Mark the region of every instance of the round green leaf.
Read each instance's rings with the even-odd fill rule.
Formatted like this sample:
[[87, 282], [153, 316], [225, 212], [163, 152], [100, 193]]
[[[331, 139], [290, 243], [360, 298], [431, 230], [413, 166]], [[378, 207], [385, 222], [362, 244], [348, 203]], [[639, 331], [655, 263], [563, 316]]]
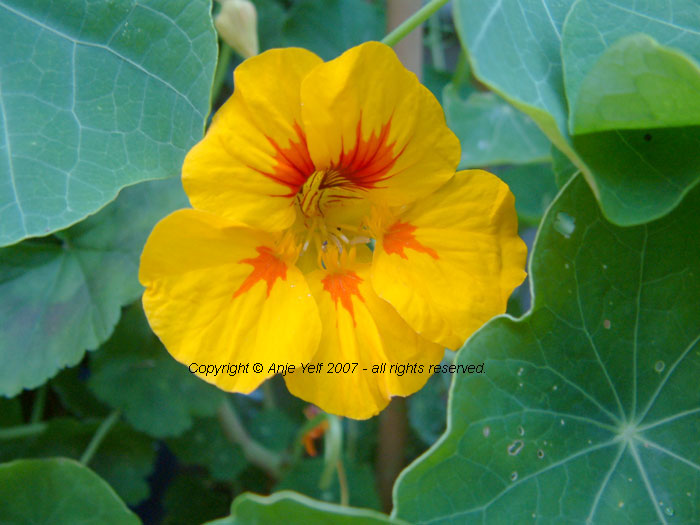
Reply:
[[681, 52], [661, 46], [653, 39], [645, 35], [631, 35], [620, 40], [606, 50], [583, 80], [577, 98], [573, 103], [570, 124], [572, 135], [610, 130], [692, 126], [700, 124], [700, 68], [693, 60]]
[[[109, 484], [126, 503], [132, 505], [137, 504], [149, 495], [149, 488], [147, 478], [151, 473], [155, 457], [154, 442], [147, 437], [134, 431], [130, 426], [118, 422], [109, 432], [101, 443], [97, 452], [90, 462], [90, 467]], [[10, 440], [0, 440], [0, 462], [20, 458], [30, 458], [65, 457], [79, 459], [87, 447], [99, 426], [98, 422], [83, 422], [66, 418], [59, 418], [48, 421], [44, 431], [33, 436]]]
[[661, 217], [673, 209], [700, 179], [700, 171], [694, 153], [698, 149], [700, 118], [700, 21], [696, 0], [674, 0], [670, 2], [653, 2], [589, 0], [576, 2], [566, 20], [562, 34], [562, 54], [565, 71], [565, 88], [570, 107], [570, 126], [575, 135], [573, 142], [576, 151], [586, 167], [585, 173], [608, 219], [623, 226], [641, 224]]
[[179, 180], [147, 182], [125, 189], [117, 200], [94, 216], [52, 237], [31, 240], [0, 250], [0, 318], [4, 320], [0, 336], [0, 395], [12, 396], [23, 389], [39, 386], [63, 367], [75, 365], [81, 360], [86, 349], [95, 349], [108, 338], [119, 318], [122, 306], [135, 300], [143, 291], [137, 279], [139, 258], [146, 239], [156, 222], [170, 211], [185, 205], [186, 200]]
[[697, 2], [693, 0], [674, 0], [666, 2], [639, 2], [635, 0], [588, 0], [574, 3], [563, 29], [561, 50], [564, 64], [566, 93], [570, 104], [572, 132], [577, 133], [618, 129], [688, 125], [699, 125], [698, 65], [691, 59], [700, 60], [700, 21]]
[[53, 525], [138, 525], [141, 521], [124, 505], [107, 483], [87, 468], [75, 461], [61, 458], [56, 459], [20, 460], [0, 465], [0, 522], [6, 524], [49, 523]]
[[495, 2], [491, 0], [454, 0], [454, 22], [463, 45], [468, 52], [474, 74], [481, 81], [533, 119], [552, 142], [570, 157], [576, 157], [569, 143], [567, 129], [567, 106], [563, 84], [563, 71], [560, 52], [562, 27], [568, 11], [575, 0], [505, 0]]
[[0, 89], [0, 151], [0, 246], [14, 243], [24, 238], [43, 235], [66, 227], [90, 215], [115, 198], [121, 188], [140, 181], [177, 175], [186, 152], [202, 135], [204, 121], [209, 110], [210, 89], [216, 57], [216, 42], [210, 16], [210, 0], [109, 1], [67, 0], [58, 3], [41, 0], [7, 0], [0, 4], [0, 40], [13, 44], [0, 46], [2, 85]]
[[700, 180], [700, 164], [697, 159], [697, 152], [700, 147], [700, 126], [678, 128], [661, 128], [649, 130], [618, 130], [574, 136], [574, 145], [592, 171], [598, 188], [598, 200], [610, 219], [622, 225], [633, 225], [663, 216], [681, 202], [683, 198]]
[[477, 331], [457, 357], [457, 362], [485, 361], [485, 375], [455, 378], [450, 396], [448, 429], [439, 442], [401, 475], [395, 491], [396, 515], [416, 523], [632, 523], [636, 522], [691, 523], [700, 520], [700, 449], [696, 438], [700, 433], [700, 392], [696, 384], [700, 369], [700, 311], [696, 303], [700, 294], [699, 191], [692, 192], [672, 214], [656, 222], [633, 228], [618, 228], [605, 221], [581, 176], [566, 185], [544, 218], [532, 256], [531, 277], [534, 284], [534, 308], [521, 320], [500, 316]]
[[406, 525], [404, 521], [391, 519], [387, 516], [375, 511], [346, 507], [320, 502], [290, 491], [282, 491], [266, 497], [245, 493], [237, 497], [232, 504], [230, 517], [210, 522], [209, 525], [251, 525], [273, 523], [283, 523], [287, 525], [306, 525], [310, 523], [324, 523], [338, 525], [352, 524], [373, 525]]
[[112, 337], [90, 360], [91, 376], [88, 381], [88, 387], [99, 400], [122, 411], [125, 419], [135, 428], [157, 438], [178, 436], [191, 427], [196, 416], [205, 417], [215, 415], [224, 397], [222, 392], [189, 372], [187, 367], [177, 362], [166, 350], [150, 329], [140, 305], [134, 305], [125, 312]]
[[448, 125], [460, 140], [462, 151], [460, 168], [479, 167], [496, 164], [527, 163], [548, 160], [550, 152], [550, 142], [528, 116], [516, 110], [509, 104], [494, 94], [477, 92], [473, 93], [465, 100], [461, 99], [454, 85], [450, 84], [443, 91], [443, 103]]

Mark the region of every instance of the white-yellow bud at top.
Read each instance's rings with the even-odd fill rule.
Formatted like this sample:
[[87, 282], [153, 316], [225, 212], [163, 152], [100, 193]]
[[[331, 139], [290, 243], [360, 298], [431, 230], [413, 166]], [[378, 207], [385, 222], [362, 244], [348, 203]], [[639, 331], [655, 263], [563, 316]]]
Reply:
[[257, 14], [255, 6], [249, 0], [218, 0], [221, 4], [221, 9], [214, 21], [217, 30], [222, 39], [238, 53], [245, 58], [249, 58], [258, 54], [259, 48], [257, 25]]

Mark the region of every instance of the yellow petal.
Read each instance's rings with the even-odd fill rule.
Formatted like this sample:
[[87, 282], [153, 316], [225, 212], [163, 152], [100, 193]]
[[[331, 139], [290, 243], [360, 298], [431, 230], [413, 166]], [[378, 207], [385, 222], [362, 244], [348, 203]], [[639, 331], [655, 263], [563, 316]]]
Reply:
[[[318, 305], [323, 324], [323, 331], [318, 351], [310, 363], [315, 366], [321, 365], [320, 372], [311, 373], [300, 370], [284, 378], [291, 393], [318, 406], [327, 412], [357, 419], [366, 419], [380, 412], [388, 403], [392, 396], [407, 396], [421, 388], [429, 377], [429, 366], [439, 362], [443, 355], [443, 348], [420, 337], [404, 322], [390, 305], [376, 296], [369, 281], [370, 264], [359, 263], [353, 269], [330, 273], [320, 270], [306, 276]], [[385, 372], [373, 373], [372, 368], [385, 363]], [[405, 365], [414, 365], [411, 369]]]
[[392, 304], [409, 325], [426, 338], [453, 349], [459, 348], [471, 334], [493, 316], [504, 313], [510, 292], [525, 279], [526, 246], [517, 234], [517, 221], [513, 196], [506, 184], [490, 173], [479, 170], [461, 171], [437, 192], [415, 204], [399, 215], [387, 221], [383, 234], [378, 234], [372, 269], [372, 283], [378, 295]]
[[446, 125], [442, 108], [429, 90], [420, 84], [415, 75], [403, 67], [392, 49], [378, 42], [368, 42], [349, 50], [336, 59], [318, 66], [305, 77], [301, 87], [302, 115], [309, 151], [317, 169], [331, 171], [339, 187], [369, 191], [370, 197], [383, 200], [394, 206], [406, 204], [435, 190], [453, 175], [460, 157], [460, 143]]
[[[302, 274], [296, 267], [277, 256], [278, 246], [274, 235], [236, 226], [223, 218], [197, 210], [179, 210], [159, 222], [148, 239], [142, 255], [139, 279], [146, 288], [143, 298], [144, 309], [152, 328], [175, 359], [190, 367], [190, 371], [201, 370], [200, 377], [227, 391], [249, 393], [271, 374], [269, 365], [295, 360], [309, 360], [316, 351], [321, 332], [320, 321], [317, 308]], [[223, 371], [221, 366], [249, 363], [248, 370], [231, 376], [231, 367]], [[221, 372], [204, 372], [200, 365], [214, 365]], [[263, 373], [253, 372], [253, 363], [262, 363]]]
[[183, 165], [183, 184], [192, 204], [196, 208], [212, 212], [242, 224], [268, 231], [279, 231], [290, 226], [295, 219], [294, 196], [314, 169], [307, 150], [300, 110], [300, 84], [305, 75], [323, 61], [319, 57], [303, 49], [290, 48], [267, 51], [242, 63], [234, 72], [235, 92], [216, 114], [206, 136], [188, 154]]

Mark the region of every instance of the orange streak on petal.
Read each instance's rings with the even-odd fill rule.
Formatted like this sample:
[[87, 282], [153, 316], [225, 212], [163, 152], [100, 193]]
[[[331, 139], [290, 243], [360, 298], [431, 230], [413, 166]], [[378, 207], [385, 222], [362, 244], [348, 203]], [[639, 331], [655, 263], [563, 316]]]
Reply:
[[409, 223], [399, 222], [395, 222], [387, 231], [384, 235], [383, 242], [384, 251], [388, 254], [397, 254], [402, 258], [407, 259], [404, 249], [411, 249], [415, 251], [427, 254], [434, 259], [439, 259], [437, 252], [431, 248], [424, 246], [416, 240], [414, 233], [417, 228]]
[[255, 248], [259, 255], [254, 258], [244, 259], [238, 262], [252, 265], [253, 269], [245, 280], [233, 295], [234, 299], [249, 290], [259, 281], [264, 280], [267, 284], [267, 294], [269, 297], [272, 286], [277, 279], [286, 280], [286, 275], [287, 265], [281, 260], [276, 257], [270, 248], [263, 246]]
[[267, 172], [260, 170], [254, 170], [267, 177], [289, 188], [290, 192], [281, 196], [290, 197], [295, 195], [303, 185], [311, 174], [316, 170], [308, 150], [305, 134], [299, 124], [295, 122], [294, 127], [296, 138], [291, 140], [287, 147], [283, 148], [278, 145], [276, 141], [269, 137], [265, 137], [275, 150], [274, 159], [276, 163], [271, 172]]
[[343, 148], [338, 160], [328, 171], [334, 174], [323, 185], [327, 187], [340, 186], [362, 189], [373, 189], [381, 182], [390, 177], [386, 176], [404, 150], [394, 154], [395, 143], [388, 144], [388, 139], [391, 129], [391, 119], [384, 124], [378, 134], [374, 130], [368, 139], [362, 138], [362, 117], [357, 122], [355, 146], [347, 151]]
[[337, 308], [339, 300], [343, 307], [351, 316], [355, 324], [354, 311], [352, 300], [352, 296], [354, 295], [364, 302], [363, 298], [358, 287], [363, 280], [354, 272], [349, 271], [344, 273], [331, 274], [322, 279], [323, 289], [329, 293]]

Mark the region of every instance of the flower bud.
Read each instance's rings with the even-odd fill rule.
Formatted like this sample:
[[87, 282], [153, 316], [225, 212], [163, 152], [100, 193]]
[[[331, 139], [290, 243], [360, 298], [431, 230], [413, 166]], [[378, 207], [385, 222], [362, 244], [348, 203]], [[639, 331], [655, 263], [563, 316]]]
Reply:
[[217, 30], [222, 39], [238, 53], [246, 59], [259, 53], [259, 46], [257, 28], [257, 13], [254, 5], [249, 0], [219, 0], [221, 4], [221, 9], [214, 21]]

